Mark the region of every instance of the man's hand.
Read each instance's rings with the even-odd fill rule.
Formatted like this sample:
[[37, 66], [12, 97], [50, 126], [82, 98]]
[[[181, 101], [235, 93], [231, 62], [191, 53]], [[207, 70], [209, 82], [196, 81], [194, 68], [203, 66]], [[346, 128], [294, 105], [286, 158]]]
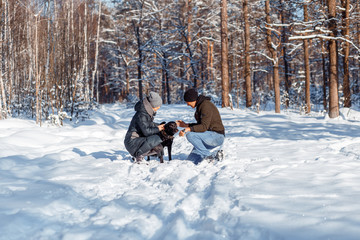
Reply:
[[185, 136], [186, 132], [190, 132], [192, 130], [188, 127], [186, 127], [186, 128], [182, 130], [179, 132], [179, 136], [181, 137]]
[[176, 120], [176, 124], [180, 127], [185, 127], [183, 128], [188, 127], [188, 124], [187, 124], [181, 120]]
[[179, 133], [179, 136], [182, 137], [185, 135], [185, 130], [181, 130]]

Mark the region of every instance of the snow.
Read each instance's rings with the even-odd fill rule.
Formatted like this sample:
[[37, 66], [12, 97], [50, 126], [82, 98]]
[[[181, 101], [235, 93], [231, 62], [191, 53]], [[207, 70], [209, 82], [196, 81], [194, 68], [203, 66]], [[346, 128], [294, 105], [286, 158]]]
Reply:
[[[354, 110], [344, 109], [341, 118], [331, 119], [317, 115], [303, 116], [289, 111], [278, 114], [267, 112], [256, 113], [248, 110], [220, 109], [227, 133], [224, 146], [225, 160], [217, 163], [203, 162], [197, 165], [185, 160], [192, 147], [184, 138], [176, 136], [173, 147], [173, 160], [161, 164], [155, 158], [147, 164], [132, 164], [129, 155], [124, 147], [123, 140], [134, 111], [121, 103], [102, 106], [91, 114], [91, 118], [77, 124], [66, 121], [63, 127], [46, 126], [38, 127], [33, 120], [19, 119], [0, 120], [0, 239], [175, 239], [343, 239], [358, 239], [360, 234], [360, 113]], [[181, 119], [187, 122], [193, 121], [193, 109], [184, 105], [163, 105], [156, 117], [157, 122]]]

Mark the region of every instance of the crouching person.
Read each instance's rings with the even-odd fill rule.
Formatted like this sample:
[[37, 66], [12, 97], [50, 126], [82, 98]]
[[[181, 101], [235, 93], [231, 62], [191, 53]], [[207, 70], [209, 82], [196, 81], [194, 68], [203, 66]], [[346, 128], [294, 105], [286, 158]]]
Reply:
[[159, 135], [160, 131], [164, 129], [164, 124], [159, 125], [153, 122], [156, 111], [159, 110], [162, 104], [162, 99], [158, 94], [154, 92], [150, 92], [144, 99], [136, 103], [135, 108], [136, 112], [132, 119], [125, 138], [124, 143], [127, 150], [134, 158], [134, 162], [139, 163], [144, 160], [145, 156], [155, 155], [159, 155], [163, 151], [163, 147], [161, 144], [162, 141]]
[[186, 135], [187, 139], [194, 147], [187, 159], [193, 161], [196, 165], [203, 160], [211, 161], [216, 160], [222, 160], [223, 156], [222, 150], [218, 151], [215, 156], [211, 155], [211, 150], [222, 145], [225, 137], [225, 129], [222, 122], [220, 114], [216, 106], [211, 102], [211, 98], [202, 95], [198, 95], [198, 92], [194, 89], [188, 89], [184, 95], [184, 99], [189, 107], [196, 108], [195, 115], [196, 123], [186, 123], [180, 119], [176, 121], [179, 126], [185, 129], [179, 133], [180, 137]]

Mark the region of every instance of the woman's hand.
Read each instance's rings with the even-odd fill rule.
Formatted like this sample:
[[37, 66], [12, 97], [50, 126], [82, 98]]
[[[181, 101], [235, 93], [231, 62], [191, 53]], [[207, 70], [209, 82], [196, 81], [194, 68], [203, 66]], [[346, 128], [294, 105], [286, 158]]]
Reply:
[[176, 120], [176, 124], [180, 127], [185, 127], [183, 128], [188, 127], [188, 124], [187, 124], [181, 120]]
[[164, 125], [166, 124], [162, 124], [158, 125], [159, 132], [160, 131], [164, 130]]

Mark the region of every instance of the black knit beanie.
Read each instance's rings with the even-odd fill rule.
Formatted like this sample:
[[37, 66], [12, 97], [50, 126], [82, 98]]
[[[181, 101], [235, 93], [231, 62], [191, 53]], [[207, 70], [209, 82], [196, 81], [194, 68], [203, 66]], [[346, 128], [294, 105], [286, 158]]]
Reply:
[[192, 88], [193, 89], [189, 89], [185, 92], [184, 97], [184, 101], [187, 102], [192, 102], [197, 100], [198, 96], [198, 91], [197, 93], [196, 89]]

